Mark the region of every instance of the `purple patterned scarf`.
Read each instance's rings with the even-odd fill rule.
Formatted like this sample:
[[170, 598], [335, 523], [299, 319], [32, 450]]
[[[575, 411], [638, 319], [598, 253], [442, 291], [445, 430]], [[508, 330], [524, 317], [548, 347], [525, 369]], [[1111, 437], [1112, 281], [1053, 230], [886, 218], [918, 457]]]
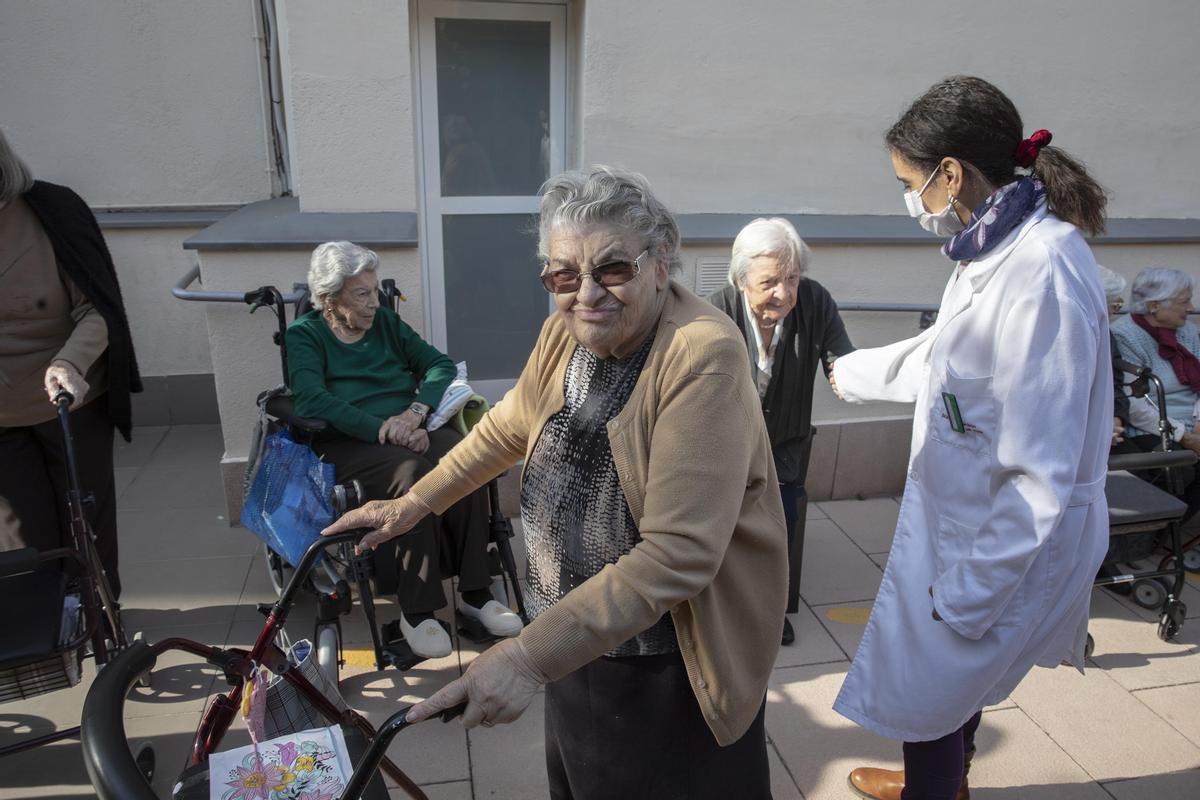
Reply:
[[986, 254], [1031, 214], [1046, 196], [1045, 186], [1036, 178], [1022, 177], [1017, 180], [996, 189], [973, 211], [971, 220], [965, 229], [954, 236], [943, 246], [942, 251], [947, 257], [955, 261], [972, 261]]

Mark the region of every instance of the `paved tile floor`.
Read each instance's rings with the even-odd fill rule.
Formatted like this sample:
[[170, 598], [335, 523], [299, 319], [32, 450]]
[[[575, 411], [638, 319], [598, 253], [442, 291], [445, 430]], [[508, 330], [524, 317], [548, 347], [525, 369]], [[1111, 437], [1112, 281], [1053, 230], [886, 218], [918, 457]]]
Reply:
[[[1100, 590], [1094, 595], [1092, 631], [1098, 645], [1086, 676], [1067, 670], [1035, 670], [1007, 702], [986, 712], [979, 737], [981, 753], [971, 772], [975, 798], [1196, 800], [1200, 795], [1200, 591], [1194, 583], [1186, 589], [1193, 622], [1170, 644], [1157, 640], [1152, 614]], [[125, 604], [129, 625], [152, 641], [172, 633], [208, 642], [250, 645], [260, 623], [254, 605], [273, 597], [256, 539], [224, 520], [217, 463], [222, 450], [219, 430], [209, 426], [137, 429], [134, 443], [116, 448]], [[799, 642], [780, 651], [769, 694], [768, 727], [775, 798], [848, 798], [845, 774], [861, 762], [899, 766], [899, 744], [866, 733], [830, 710], [858, 642], [879, 580], [899, 506], [892, 498], [815, 504], [809, 511], [802, 608], [792, 619]], [[457, 724], [428, 724], [403, 733], [392, 746], [391, 756], [436, 800], [545, 798], [540, 697], [517, 724], [467, 732]], [[210, 693], [220, 688], [213, 670], [174, 656], [157, 666], [151, 689], [138, 689], [126, 708], [130, 740], [153, 740], [161, 767], [154, 787], [166, 798]], [[464, 643], [447, 659], [424, 663], [408, 673], [373, 671], [366, 663], [367, 631], [356, 615], [345, 622], [349, 658], [341, 683], [348, 701], [374, 721], [383, 720], [398, 704], [425, 697], [461, 673], [480, 648]], [[69, 741], [0, 762], [0, 798], [92, 798], [77, 742]], [[0, 707], [0, 743], [77, 723], [87, 682], [75, 689]], [[237, 730], [228, 741], [245, 743], [245, 732]], [[304, 636], [303, 615], [296, 615], [297, 633]], [[385, 602], [380, 615], [393, 616]]]

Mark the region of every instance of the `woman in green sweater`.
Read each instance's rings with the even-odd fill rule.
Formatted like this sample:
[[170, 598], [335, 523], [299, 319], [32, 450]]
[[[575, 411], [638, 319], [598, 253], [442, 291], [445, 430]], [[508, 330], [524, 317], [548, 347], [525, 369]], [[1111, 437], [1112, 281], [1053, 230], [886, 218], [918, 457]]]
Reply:
[[[379, 305], [376, 252], [342, 241], [322, 244], [313, 251], [308, 278], [315, 308], [288, 327], [286, 338], [290, 380], [298, 415], [326, 420], [332, 430], [315, 438], [312, 449], [326, 461], [335, 465], [338, 481], [360, 480], [369, 501], [400, 497], [462, 439], [457, 433], [444, 427], [430, 432], [423, 427], [427, 416], [437, 405], [457, 371], [449, 358], [427, 343], [394, 312]], [[397, 542], [400, 583], [398, 590], [401, 629], [416, 654], [430, 659], [451, 654], [451, 640], [433, 614], [446, 605], [442, 579], [457, 574], [463, 613], [480, 621], [495, 636], [515, 636], [522, 628], [519, 617], [491, 597], [488, 552], [487, 494], [477, 490]]]

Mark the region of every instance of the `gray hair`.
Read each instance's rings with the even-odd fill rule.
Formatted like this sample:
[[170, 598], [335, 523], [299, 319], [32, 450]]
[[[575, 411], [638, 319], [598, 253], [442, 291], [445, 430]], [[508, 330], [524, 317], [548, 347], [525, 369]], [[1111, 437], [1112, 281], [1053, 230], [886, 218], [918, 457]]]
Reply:
[[646, 178], [640, 174], [606, 166], [594, 166], [586, 170], [564, 172], [548, 180], [541, 188], [538, 254], [542, 261], [548, 260], [549, 234], [558, 226], [576, 226], [598, 224], [612, 224], [628, 229], [643, 239], [651, 256], [667, 264], [672, 273], [681, 267], [679, 230], [673, 216], [654, 195]]
[[307, 278], [313, 306], [318, 310], [322, 308], [322, 298], [336, 295], [341, 289], [346, 279], [365, 271], [376, 272], [379, 265], [379, 256], [373, 251], [347, 241], [330, 241], [317, 246], [313, 251]]
[[1107, 301], [1111, 302], [1122, 297], [1128, 285], [1128, 281], [1124, 277], [1113, 271], [1101, 265], [1097, 265], [1100, 279]]
[[1162, 302], [1173, 298], [1187, 291], [1193, 291], [1193, 278], [1183, 271], [1166, 268], [1150, 268], [1142, 271], [1135, 277], [1131, 293], [1130, 312], [1136, 314], [1148, 314], [1148, 304], [1152, 302]]
[[31, 189], [34, 182], [32, 173], [24, 161], [19, 158], [9, 144], [2, 130], [0, 130], [0, 204], [10, 202]]
[[739, 232], [733, 244], [728, 280], [735, 288], [745, 285], [749, 264], [755, 257], [770, 256], [797, 268], [802, 276], [807, 270], [812, 258], [811, 250], [788, 220], [780, 217], [767, 218], [757, 218], [749, 223]]

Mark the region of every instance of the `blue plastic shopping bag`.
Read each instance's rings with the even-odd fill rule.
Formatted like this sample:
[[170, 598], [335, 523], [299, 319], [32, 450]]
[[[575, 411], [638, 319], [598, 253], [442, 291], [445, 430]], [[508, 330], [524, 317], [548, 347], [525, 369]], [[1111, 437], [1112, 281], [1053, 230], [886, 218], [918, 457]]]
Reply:
[[295, 443], [284, 429], [266, 436], [257, 470], [245, 499], [240, 522], [293, 566], [297, 565], [308, 547], [320, 538], [320, 531], [331, 523], [334, 517], [330, 496], [335, 483], [334, 465], [323, 462], [306, 446]]

